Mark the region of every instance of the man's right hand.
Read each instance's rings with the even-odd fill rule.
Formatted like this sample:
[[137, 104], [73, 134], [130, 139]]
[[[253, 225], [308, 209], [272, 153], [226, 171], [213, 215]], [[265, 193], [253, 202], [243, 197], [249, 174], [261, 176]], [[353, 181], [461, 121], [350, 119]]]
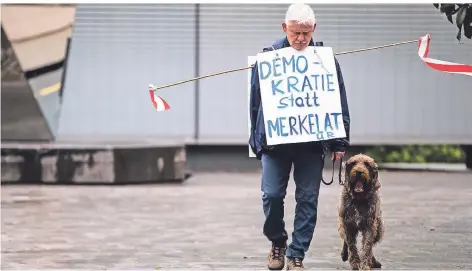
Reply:
[[345, 152], [332, 152], [331, 156], [331, 160], [333, 161], [335, 160], [339, 160], [344, 156]]

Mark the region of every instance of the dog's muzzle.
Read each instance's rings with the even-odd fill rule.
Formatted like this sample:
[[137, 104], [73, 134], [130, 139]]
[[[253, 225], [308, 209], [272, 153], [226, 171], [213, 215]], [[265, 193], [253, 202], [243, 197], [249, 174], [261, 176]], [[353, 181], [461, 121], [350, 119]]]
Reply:
[[357, 171], [353, 170], [352, 172], [351, 170], [351, 177], [350, 175], [351, 183], [350, 181], [351, 187], [353, 184], [353, 191], [356, 193], [362, 193], [365, 191], [365, 187], [366, 181], [369, 177], [367, 172], [361, 171]]
[[364, 191], [364, 183], [366, 183], [362, 181], [358, 181], [358, 183], [357, 181], [354, 188], [354, 192], [359, 193], [363, 193]]

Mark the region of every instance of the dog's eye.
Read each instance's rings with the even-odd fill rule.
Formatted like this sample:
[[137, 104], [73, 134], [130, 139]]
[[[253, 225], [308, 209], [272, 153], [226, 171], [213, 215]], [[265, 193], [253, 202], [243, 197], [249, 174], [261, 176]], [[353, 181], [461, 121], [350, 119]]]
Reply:
[[354, 163], [350, 162], [352, 163], [346, 163], [345, 166], [346, 170], [349, 171], [352, 169], [355, 163]]

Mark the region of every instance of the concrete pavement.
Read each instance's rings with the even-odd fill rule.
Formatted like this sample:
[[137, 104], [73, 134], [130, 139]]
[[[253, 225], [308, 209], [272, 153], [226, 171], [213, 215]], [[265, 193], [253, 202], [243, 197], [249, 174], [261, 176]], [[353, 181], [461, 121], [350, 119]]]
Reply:
[[393, 171], [394, 170], [406, 172], [404, 171], [419, 171], [440, 172], [464, 172], [464, 173], [468, 172], [472, 173], [472, 171], [466, 167], [465, 163], [379, 163], [379, 168], [385, 170]]
[[[263, 216], [260, 197], [260, 176], [256, 173], [213, 174], [196, 174], [183, 185], [88, 186], [2, 186], [2, 269], [172, 269], [264, 269], [269, 245], [262, 233]], [[385, 239], [374, 252], [386, 269], [472, 269], [472, 173], [421, 173], [381, 172], [383, 206], [386, 228]], [[349, 265], [341, 262], [339, 255], [341, 243], [337, 233], [336, 205], [338, 200], [339, 187], [336, 182], [330, 186], [322, 186], [319, 205], [318, 223], [310, 251], [307, 253], [306, 266], [311, 269], [346, 269]], [[294, 185], [291, 180], [286, 202], [286, 220], [288, 232], [292, 230], [294, 207]], [[331, 172], [327, 170], [324, 178], [330, 177]]]

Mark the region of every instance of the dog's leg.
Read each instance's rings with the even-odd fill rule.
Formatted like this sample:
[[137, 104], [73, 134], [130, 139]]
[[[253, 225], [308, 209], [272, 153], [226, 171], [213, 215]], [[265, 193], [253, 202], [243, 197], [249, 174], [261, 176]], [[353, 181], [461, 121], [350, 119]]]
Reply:
[[352, 206], [346, 205], [345, 197], [340, 206], [338, 214], [339, 226], [338, 231], [343, 242], [343, 246], [341, 254], [342, 261], [348, 260], [352, 270], [358, 270], [360, 263], [356, 241], [357, 241], [358, 230], [356, 222], [356, 217], [353, 213]]
[[[378, 269], [382, 268], [382, 264], [376, 259], [374, 254], [372, 250], [372, 256], [369, 261], [368, 264], [370, 268], [374, 268]], [[373, 251], [373, 248], [372, 249]]]
[[347, 252], [346, 255], [352, 270], [358, 270], [360, 266], [360, 260], [358, 252], [357, 243], [357, 238], [358, 232], [357, 228], [353, 227], [349, 227], [349, 231], [345, 232], [344, 241], [345, 239], [345, 244]]
[[[384, 227], [383, 222], [381, 217], [380, 216], [377, 220], [377, 233], [374, 239], [374, 245], [378, 243], [382, 240], [384, 232]], [[375, 268], [379, 269], [383, 266], [382, 265], [375, 257], [373, 253], [372, 252], [372, 256], [371, 263], [370, 264], [371, 268]]]
[[372, 261], [373, 248], [373, 241], [374, 237], [372, 233], [372, 229], [367, 229], [367, 230], [363, 232], [362, 245], [362, 250], [360, 268], [362, 270], [370, 270]]
[[378, 236], [379, 236], [378, 227], [378, 223], [377, 221], [373, 221], [373, 223], [367, 223], [370, 224], [364, 231], [363, 229], [362, 248], [362, 253], [361, 262], [360, 266], [362, 270], [370, 270], [374, 262], [375, 258], [373, 255], [373, 247]]
[[346, 262], [348, 259], [348, 247], [346, 241], [346, 235], [344, 227], [343, 219], [340, 215], [339, 218], [339, 225], [338, 232], [343, 242], [341, 254], [341, 258], [343, 262]]
[[342, 261], [345, 262], [348, 260], [348, 256], [349, 256], [347, 243], [344, 240], [343, 242], [343, 246], [341, 254]]
[[348, 252], [347, 245], [345, 240], [345, 236], [344, 223], [344, 211], [345, 211], [343, 207], [344, 205], [343, 198], [341, 198], [341, 203], [338, 207], [338, 223], [339, 227], [338, 228], [338, 232], [343, 242], [341, 254], [341, 258], [343, 262], [346, 262], [348, 258]]
[[376, 219], [377, 229], [377, 233], [374, 239], [374, 245], [378, 243], [382, 240], [385, 230], [384, 224], [381, 216], [380, 216]]

